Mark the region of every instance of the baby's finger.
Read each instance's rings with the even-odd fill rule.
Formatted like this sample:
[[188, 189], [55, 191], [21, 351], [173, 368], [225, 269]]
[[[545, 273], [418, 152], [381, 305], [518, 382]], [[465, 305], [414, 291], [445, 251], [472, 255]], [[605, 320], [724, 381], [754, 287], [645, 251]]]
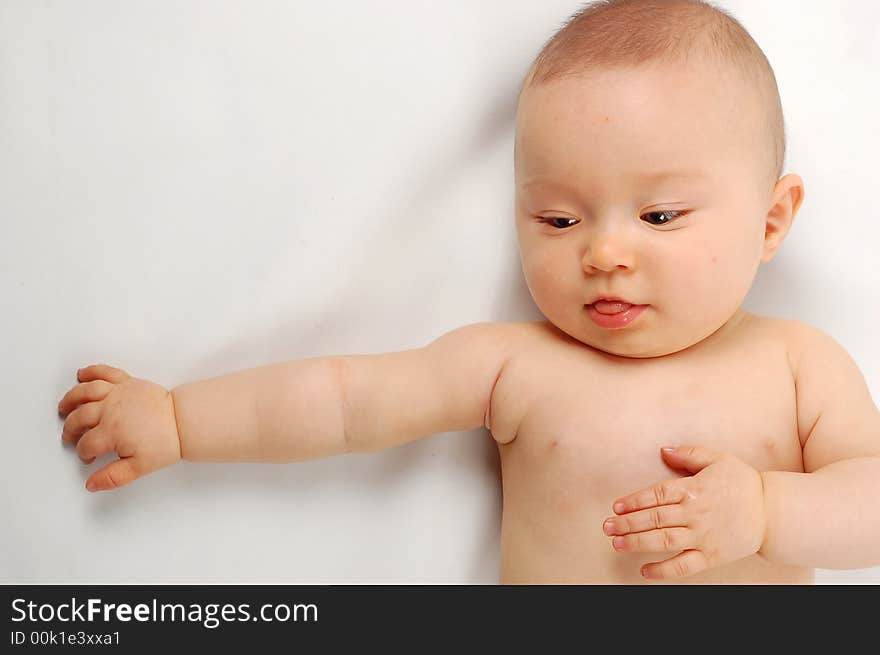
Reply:
[[100, 421], [102, 413], [102, 404], [99, 402], [92, 402], [81, 405], [72, 411], [67, 417], [64, 423], [61, 437], [63, 442], [75, 442], [88, 430], [97, 426]]
[[661, 455], [673, 468], [685, 470], [692, 474], [696, 474], [703, 469], [725, 457], [723, 453], [717, 452], [703, 447], [695, 446], [679, 446], [675, 447], [661, 448]]
[[674, 527], [627, 534], [623, 536], [615, 536], [612, 540], [612, 547], [619, 552], [675, 552], [696, 546], [696, 535], [691, 529], [683, 527]]
[[686, 512], [680, 504], [672, 504], [638, 511], [606, 519], [603, 525], [603, 530], [607, 536], [622, 535], [635, 532], [641, 532], [668, 527], [688, 527]]
[[88, 366], [77, 371], [77, 378], [80, 382], [84, 382], [99, 379], [107, 380], [112, 383], [121, 383], [130, 377], [124, 370], [103, 364], [97, 364]]
[[685, 486], [689, 478], [677, 478], [666, 480], [647, 488], [618, 499], [613, 503], [612, 509], [616, 514], [620, 514], [662, 505], [678, 503], [685, 497]]
[[79, 441], [76, 448], [78, 454], [83, 463], [88, 464], [95, 460], [94, 459], [110, 452], [114, 452], [115, 448], [114, 442], [107, 436], [106, 431], [99, 427], [98, 428], [87, 431]]
[[59, 403], [58, 407], [59, 413], [63, 416], [83, 403], [99, 401], [104, 399], [115, 386], [111, 383], [101, 379], [88, 382], [77, 384], [66, 393]]
[[686, 550], [664, 561], [645, 564], [641, 569], [642, 576], [648, 579], [662, 579], [686, 577], [707, 569], [708, 563], [702, 551], [698, 550]]
[[136, 465], [132, 457], [120, 459], [106, 466], [95, 473], [87, 479], [86, 484], [87, 491], [99, 491], [113, 489], [123, 486], [137, 479]]

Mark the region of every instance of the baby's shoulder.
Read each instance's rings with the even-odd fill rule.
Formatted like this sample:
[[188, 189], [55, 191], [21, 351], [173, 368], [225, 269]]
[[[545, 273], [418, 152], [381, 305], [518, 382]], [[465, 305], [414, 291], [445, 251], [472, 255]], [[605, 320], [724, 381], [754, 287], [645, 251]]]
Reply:
[[803, 321], [791, 319], [773, 319], [780, 322], [780, 323], [791, 348], [795, 350], [800, 350], [811, 345], [814, 340], [823, 340], [833, 338], [819, 327]]
[[823, 333], [818, 327], [797, 319], [788, 319], [784, 318], [763, 316], [749, 313], [748, 315], [751, 322], [760, 329], [770, 332], [774, 332], [788, 339], [800, 339], [807, 335], [818, 333]]
[[759, 315], [751, 313], [747, 313], [747, 318], [746, 325], [752, 330], [757, 330], [765, 334], [785, 339], [790, 338], [790, 332], [796, 328], [800, 321], [789, 319]]
[[797, 370], [797, 364], [803, 352], [818, 340], [829, 339], [828, 335], [817, 327], [801, 320], [761, 316], [754, 314], [749, 314], [750, 329], [781, 346], [785, 347], [793, 373]]
[[547, 319], [536, 321], [495, 323], [491, 324], [496, 332], [498, 339], [504, 339], [509, 345], [507, 351], [509, 359], [522, 359], [534, 362], [533, 356], [539, 353], [546, 353], [583, 345]]
[[549, 321], [516, 322], [486, 322], [481, 324], [489, 335], [507, 342], [511, 344], [514, 351], [534, 343], [552, 339], [555, 329]]
[[433, 342], [431, 346], [442, 344], [447, 348], [437, 351], [442, 358], [456, 357], [470, 365], [476, 360], [485, 362], [488, 366], [504, 368], [508, 361], [531, 349], [537, 343], [547, 338], [547, 331], [542, 322], [503, 322], [484, 321], [463, 325], [444, 334]]

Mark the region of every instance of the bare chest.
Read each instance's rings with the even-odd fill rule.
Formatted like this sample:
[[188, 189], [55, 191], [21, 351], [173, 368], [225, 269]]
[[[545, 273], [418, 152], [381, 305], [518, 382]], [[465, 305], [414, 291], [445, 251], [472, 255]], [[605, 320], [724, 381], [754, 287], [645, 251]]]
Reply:
[[795, 389], [784, 344], [772, 339], [753, 339], [695, 356], [623, 361], [603, 356], [582, 345], [549, 340], [515, 357], [507, 364], [493, 396], [493, 435], [502, 443], [515, 433], [515, 440], [500, 446], [506, 495], [517, 492], [508, 483], [564, 506], [568, 494], [605, 501], [675, 475], [660, 459], [661, 446], [698, 445], [735, 455], [759, 470], [803, 470], [798, 432]]
[[[722, 346], [657, 359], [629, 360], [604, 355], [573, 340], [540, 337], [507, 362], [492, 394], [490, 429], [500, 446], [503, 494], [501, 581], [645, 583], [638, 573], [641, 564], [662, 559], [657, 553], [615, 553], [601, 529], [615, 499], [684, 473], [671, 470], [660, 457], [661, 446], [697, 445], [737, 456], [758, 470], [803, 471], [794, 385], [786, 345], [778, 330], [762, 331], [760, 322], [753, 320], [751, 332]], [[756, 555], [687, 579], [691, 582], [809, 582], [811, 572], [769, 563]]]

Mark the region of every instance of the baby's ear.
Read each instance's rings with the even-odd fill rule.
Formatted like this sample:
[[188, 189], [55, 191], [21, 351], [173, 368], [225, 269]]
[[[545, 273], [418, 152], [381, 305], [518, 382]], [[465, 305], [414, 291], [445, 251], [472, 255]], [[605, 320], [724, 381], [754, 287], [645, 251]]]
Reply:
[[778, 180], [774, 188], [771, 205], [766, 216], [764, 247], [761, 262], [767, 263], [771, 260], [782, 243], [791, 227], [793, 220], [803, 201], [804, 195], [803, 179], [795, 174], [788, 174]]

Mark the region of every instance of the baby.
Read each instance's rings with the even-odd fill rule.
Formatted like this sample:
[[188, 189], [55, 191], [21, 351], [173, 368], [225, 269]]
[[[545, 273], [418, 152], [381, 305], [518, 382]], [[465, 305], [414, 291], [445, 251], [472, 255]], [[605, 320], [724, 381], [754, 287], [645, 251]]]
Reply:
[[87, 366], [59, 404], [65, 441], [74, 442], [84, 463], [115, 450], [120, 458], [89, 477], [89, 490], [113, 489], [177, 461], [289, 462], [389, 448], [436, 433], [487, 428], [498, 445], [503, 481], [500, 582], [505, 583], [810, 583], [816, 568], [865, 568], [880, 562], [880, 416], [858, 367], [838, 343], [810, 324], [749, 314], [740, 308], [761, 263], [772, 260], [804, 199], [802, 178], [782, 172], [785, 147], [782, 111], [773, 71], [760, 49], [735, 18], [697, 0], [610, 0], [585, 6], [545, 45], [526, 76], [518, 101], [515, 146], [516, 222], [523, 272], [533, 299], [547, 321], [469, 324], [444, 334], [423, 348], [381, 354], [324, 356], [269, 365], [179, 386], [169, 390], [108, 365]]

